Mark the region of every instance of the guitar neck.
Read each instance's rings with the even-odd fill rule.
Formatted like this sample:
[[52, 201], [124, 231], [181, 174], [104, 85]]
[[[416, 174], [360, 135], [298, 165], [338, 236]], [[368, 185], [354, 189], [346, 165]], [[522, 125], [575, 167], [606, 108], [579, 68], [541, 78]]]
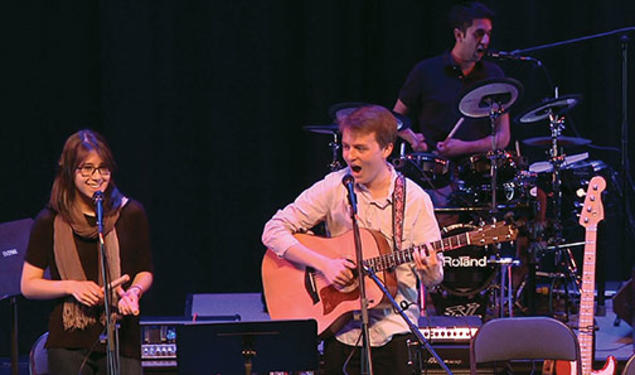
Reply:
[[391, 253], [368, 259], [364, 261], [366, 267], [375, 272], [379, 272], [396, 267], [397, 266], [404, 263], [413, 262], [414, 258], [413, 254], [415, 250], [418, 251], [428, 248], [441, 252], [447, 251], [470, 245], [471, 245], [470, 240], [469, 233], [464, 233], [446, 238], [426, 244], [414, 246], [404, 250], [399, 251], [395, 251]]
[[596, 250], [597, 226], [586, 227], [585, 239], [584, 256], [582, 280], [579, 321], [578, 327], [579, 331], [578, 337], [581, 353], [583, 374], [591, 374], [593, 359], [592, 344], [594, 329], [594, 302], [595, 280]]

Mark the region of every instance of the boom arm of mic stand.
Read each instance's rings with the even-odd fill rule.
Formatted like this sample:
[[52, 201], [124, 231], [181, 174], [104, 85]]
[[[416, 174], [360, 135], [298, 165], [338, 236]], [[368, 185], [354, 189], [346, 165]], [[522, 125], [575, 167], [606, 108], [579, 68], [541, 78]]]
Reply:
[[410, 330], [417, 338], [420, 343], [437, 361], [437, 362], [446, 373], [451, 375], [453, 374], [444, 361], [432, 347], [419, 330], [418, 326], [416, 325], [410, 320], [401, 307], [396, 301], [383, 283], [377, 276], [374, 271], [364, 266], [364, 270], [368, 277], [370, 277], [381, 290], [392, 306], [394, 310], [398, 312], [402, 318], [407, 324]]

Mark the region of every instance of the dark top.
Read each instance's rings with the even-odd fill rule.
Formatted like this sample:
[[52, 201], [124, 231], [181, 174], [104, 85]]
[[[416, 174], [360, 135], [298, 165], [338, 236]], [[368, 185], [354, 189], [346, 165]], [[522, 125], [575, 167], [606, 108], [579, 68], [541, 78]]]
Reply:
[[[463, 90], [476, 83], [487, 79], [503, 77], [503, 71], [495, 64], [485, 61], [478, 61], [469, 75], [463, 76], [460, 68], [453, 60], [449, 51], [441, 55], [421, 61], [411, 71], [399, 94], [399, 99], [408, 107], [410, 112], [416, 119], [418, 123], [418, 130], [425, 136], [427, 144], [431, 150], [435, 148], [437, 142], [444, 140], [462, 115], [458, 109], [458, 103]], [[489, 118], [474, 119], [466, 118], [453, 138], [469, 141], [479, 139], [491, 134]], [[413, 130], [417, 131], [417, 126], [413, 124]]]
[[[149, 226], [143, 206], [138, 202], [131, 200], [123, 207], [119, 218], [115, 225], [119, 242], [121, 269], [122, 275], [127, 274], [131, 277], [131, 281], [123, 285], [124, 289], [130, 286], [135, 275], [142, 271], [153, 272], [150, 247]], [[25, 261], [34, 266], [43, 269], [49, 267], [52, 280], [61, 280], [55, 261], [53, 246], [53, 225], [56, 212], [49, 208], [45, 208], [38, 214], [33, 225], [27, 250]], [[90, 326], [83, 330], [64, 331], [62, 320], [62, 309], [64, 298], [58, 298], [49, 318], [49, 334], [46, 348], [91, 348], [104, 329], [104, 325], [98, 324]], [[140, 358], [140, 340], [139, 317], [125, 316], [120, 323], [119, 337], [120, 341], [120, 352], [122, 356]], [[98, 244], [96, 239], [83, 238], [75, 234], [74, 238], [82, 265], [87, 279], [98, 283]], [[95, 350], [105, 351], [104, 345], [99, 344]], [[89, 221], [95, 222], [95, 217], [87, 217]]]

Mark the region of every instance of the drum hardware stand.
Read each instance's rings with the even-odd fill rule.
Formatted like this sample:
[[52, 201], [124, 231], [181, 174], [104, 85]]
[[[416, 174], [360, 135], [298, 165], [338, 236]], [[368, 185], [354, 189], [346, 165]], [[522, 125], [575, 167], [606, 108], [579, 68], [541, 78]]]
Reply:
[[510, 257], [504, 257], [488, 261], [489, 264], [497, 264], [501, 266], [500, 269], [501, 274], [500, 283], [499, 308], [499, 317], [505, 317], [505, 304], [507, 304], [508, 310], [508, 317], [513, 317], [512, 306], [513, 308], [512, 282], [512, 267], [520, 265], [520, 261]]
[[491, 188], [492, 192], [491, 211], [494, 214], [498, 212], [496, 197], [497, 169], [500, 156], [497, 152], [496, 131], [496, 120], [502, 115], [507, 112], [522, 94], [522, 84], [519, 82], [510, 78], [498, 78], [496, 79], [486, 80], [468, 88], [461, 96], [458, 105], [459, 112], [466, 117], [475, 118], [480, 118], [489, 117], [491, 126], [492, 146], [490, 157]]
[[[621, 122], [620, 126], [621, 146], [621, 170], [623, 199], [622, 210], [623, 218], [621, 236], [621, 245], [624, 253], [626, 253], [627, 241], [633, 238], [631, 208], [630, 198], [629, 194], [632, 188], [629, 184], [630, 178], [630, 168], [628, 155], [629, 149], [628, 140], [629, 142], [628, 97], [628, 46], [630, 39], [630, 34], [635, 33], [635, 27], [631, 26], [609, 31], [542, 45], [511, 51], [512, 54], [521, 54], [579, 43], [610, 36], [619, 35], [619, 39], [621, 76]], [[604, 304], [605, 279], [600, 272], [596, 281], [597, 283], [598, 295], [597, 302], [598, 308], [604, 308]], [[598, 260], [598, 268], [603, 263], [602, 256]]]
[[342, 164], [339, 160], [339, 151], [341, 147], [339, 143], [338, 134], [337, 132], [332, 132], [333, 139], [328, 145], [331, 150], [332, 158], [331, 162], [327, 165], [332, 172], [342, 169]]
[[[565, 317], [568, 322], [568, 312], [570, 308], [570, 298], [567, 285], [569, 282], [579, 291], [579, 287], [577, 276], [577, 266], [574, 258], [568, 245], [561, 244], [564, 240], [562, 233], [562, 213], [561, 168], [564, 162], [566, 155], [559, 150], [558, 145], [558, 139], [565, 127], [565, 117], [554, 114], [550, 107], [548, 115], [552, 142], [549, 150], [550, 162], [553, 166], [552, 177], [552, 184], [553, 224], [555, 232], [551, 241], [554, 245], [547, 247], [554, 250], [554, 262], [557, 269], [559, 268], [564, 277], [553, 278], [551, 284], [549, 297], [550, 303], [549, 307], [551, 315], [555, 315], [552, 304], [554, 289], [557, 280], [564, 280], [565, 300]], [[557, 99], [557, 86], [555, 93]]]

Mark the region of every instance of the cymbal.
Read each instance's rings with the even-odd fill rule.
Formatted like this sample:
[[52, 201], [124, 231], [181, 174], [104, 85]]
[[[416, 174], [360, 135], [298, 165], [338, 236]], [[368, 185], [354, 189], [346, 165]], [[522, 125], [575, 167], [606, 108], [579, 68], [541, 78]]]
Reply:
[[[560, 146], [584, 146], [590, 144], [591, 140], [585, 138], [573, 137], [561, 136], [557, 138], [557, 144]], [[522, 140], [522, 143], [529, 146], [540, 147], [551, 147], [552, 141], [551, 137], [535, 137]]]
[[523, 123], [531, 123], [543, 120], [549, 117], [549, 112], [559, 116], [565, 114], [577, 105], [581, 100], [581, 95], [566, 95], [556, 98], [547, 98], [542, 102], [532, 107], [516, 118], [516, 122]]
[[[539, 161], [531, 164], [528, 169], [530, 172], [539, 173], [551, 173], [553, 170], [553, 166], [551, 162], [547, 161]], [[569, 169], [571, 165], [582, 161], [588, 158], [589, 156], [588, 152], [584, 152], [584, 153], [567, 156], [565, 156], [564, 160], [561, 166], [562, 169]]]
[[307, 125], [303, 127], [304, 130], [312, 133], [323, 134], [328, 134], [339, 133], [339, 126], [336, 124], [328, 124], [324, 125]]
[[342, 103], [338, 103], [331, 105], [328, 109], [328, 114], [332, 121], [337, 122], [343, 117], [345, 117], [358, 108], [371, 105], [371, 104], [363, 102], [344, 102]]
[[523, 88], [521, 83], [514, 79], [510, 78], [496, 78], [482, 81], [466, 89], [461, 96], [458, 105], [459, 111], [465, 116], [473, 118], [477, 118], [488, 117], [492, 108], [501, 114], [507, 112], [510, 108], [519, 98], [522, 94]]
[[[334, 122], [338, 122], [342, 118], [348, 115], [358, 108], [371, 105], [370, 103], [360, 102], [346, 102], [335, 104], [329, 107], [328, 112], [329, 115]], [[398, 131], [410, 128], [411, 124], [411, 121], [409, 117], [393, 111], [390, 111], [397, 120], [397, 127]]]

